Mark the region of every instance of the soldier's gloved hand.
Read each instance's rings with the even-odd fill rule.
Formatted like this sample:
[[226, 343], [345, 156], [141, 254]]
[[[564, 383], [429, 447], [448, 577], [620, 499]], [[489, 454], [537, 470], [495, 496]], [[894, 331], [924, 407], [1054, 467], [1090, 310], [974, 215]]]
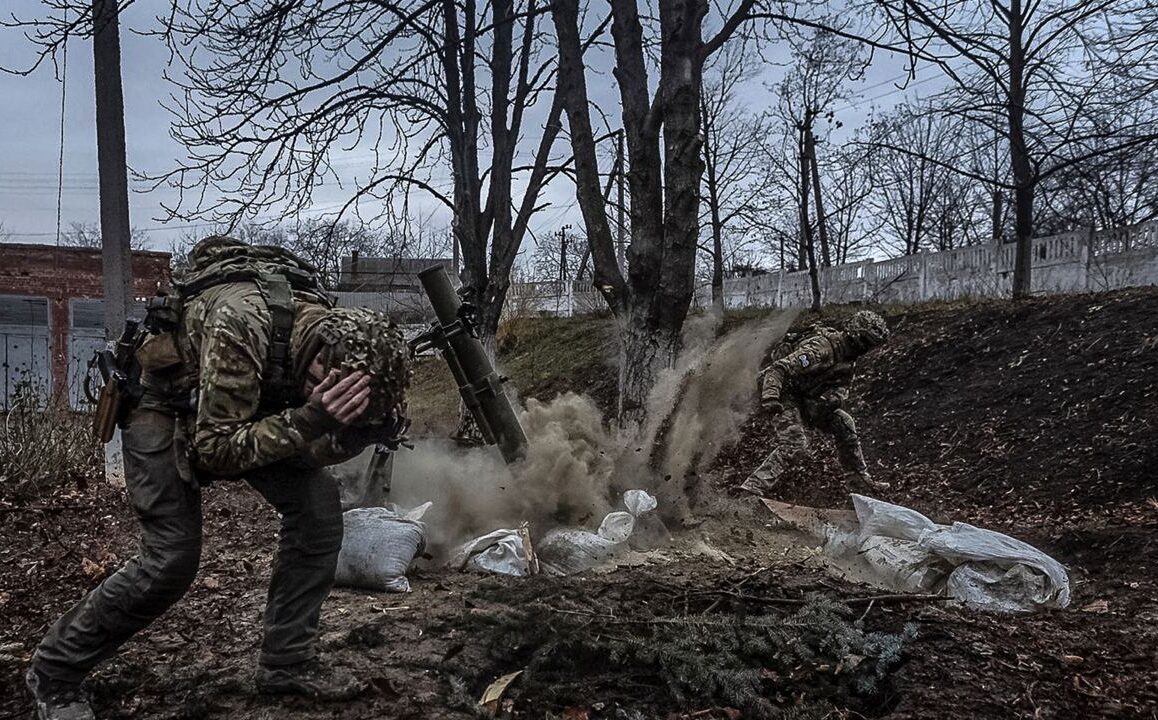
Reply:
[[761, 402], [761, 407], [764, 412], [770, 415], [776, 415], [784, 411], [784, 407], [782, 403], [779, 399], [766, 399]]
[[322, 381], [314, 387], [310, 394], [309, 403], [318, 407], [342, 426], [349, 425], [361, 415], [369, 405], [370, 393], [370, 376], [360, 371], [352, 373], [340, 379], [338, 370], [331, 370]]

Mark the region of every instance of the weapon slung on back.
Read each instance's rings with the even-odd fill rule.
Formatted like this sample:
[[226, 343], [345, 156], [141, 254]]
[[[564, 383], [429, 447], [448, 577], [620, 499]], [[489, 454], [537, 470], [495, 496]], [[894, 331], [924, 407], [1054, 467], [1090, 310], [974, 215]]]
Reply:
[[455, 291], [443, 266], [434, 266], [419, 273], [419, 277], [437, 317], [430, 329], [410, 342], [411, 352], [418, 353], [437, 348], [447, 363], [465, 404], [475, 420], [485, 441], [489, 444], [497, 444], [508, 465], [524, 458], [526, 454], [527, 439], [512, 405], [503, 388], [503, 379], [498, 375], [477, 336], [473, 305], [463, 302]]

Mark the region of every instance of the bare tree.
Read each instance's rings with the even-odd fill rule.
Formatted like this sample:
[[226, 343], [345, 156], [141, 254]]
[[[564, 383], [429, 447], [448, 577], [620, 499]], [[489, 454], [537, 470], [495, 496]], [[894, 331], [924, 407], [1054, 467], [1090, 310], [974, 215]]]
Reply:
[[770, 118], [764, 113], [753, 112], [743, 101], [742, 94], [761, 68], [752, 44], [745, 38], [738, 38], [712, 57], [705, 66], [701, 105], [704, 167], [700, 221], [708, 236], [699, 246], [708, 259], [713, 303], [722, 304], [725, 269], [729, 261], [734, 265], [745, 250], [757, 242], [755, 228], [766, 210], [761, 203], [771, 176], [759, 163], [762, 154], [761, 141], [770, 131]]
[[826, 190], [827, 219], [835, 264], [843, 264], [852, 260], [854, 255], [871, 247], [882, 224], [869, 213], [870, 200], [876, 188], [876, 179], [870, 159], [871, 154], [856, 143], [849, 143], [832, 151], [826, 161], [824, 174], [829, 180]]
[[[311, 206], [319, 186], [329, 183], [351, 186], [347, 201], [326, 219], [332, 222], [351, 216], [374, 221], [392, 212], [410, 216], [413, 202], [434, 202], [450, 212], [455, 240], [462, 253], [462, 281], [481, 308], [484, 339], [492, 339], [510, 281], [510, 272], [545, 183], [564, 168], [550, 156], [560, 125], [561, 105], [553, 90], [555, 58], [540, 20], [545, 9], [537, 0], [498, 0], [481, 6], [473, 0], [416, 0], [397, 3], [262, 0], [257, 2], [223, 4], [206, 0], [179, 0], [166, 23], [166, 39], [184, 67], [171, 77], [180, 90], [169, 105], [175, 117], [174, 134], [190, 151], [187, 163], [158, 179], [182, 191], [182, 203], [170, 209], [176, 217], [211, 217], [231, 226], [262, 213], [283, 219]], [[366, 175], [350, 180], [334, 158], [353, 147], [372, 165]]]
[[874, 122], [866, 139], [877, 187], [872, 199], [873, 208], [887, 234], [884, 240], [891, 252], [911, 255], [932, 244], [935, 222], [935, 206], [947, 188], [947, 177], [953, 172], [949, 169], [954, 161], [954, 126], [941, 117], [906, 106], [901, 106], [892, 114]]
[[[852, 97], [847, 83], [862, 76], [866, 65], [865, 54], [861, 43], [827, 30], [807, 28], [789, 37], [794, 50], [790, 70], [776, 88], [778, 101], [776, 113], [784, 125], [794, 131], [797, 142], [797, 206], [799, 210], [800, 254], [810, 273], [814, 309], [819, 309], [822, 300], [817, 266], [831, 266], [832, 258], [817, 153], [818, 131], [826, 136], [830, 125], [836, 123], [833, 111], [837, 104]], [[816, 212], [810, 219], [810, 203]], [[816, 257], [818, 244], [820, 257]]]
[[[703, 22], [709, 11], [708, 0], [658, 0], [658, 18], [644, 18], [635, 0], [611, 0], [611, 34], [615, 57], [614, 74], [621, 104], [620, 118], [627, 148], [631, 238], [626, 278], [619, 267], [600, 179], [582, 49], [578, 0], [559, 0], [552, 5], [559, 52], [559, 93], [567, 115], [575, 167], [576, 190], [595, 267], [595, 284], [620, 322], [621, 355], [620, 418], [638, 418], [643, 414], [644, 402], [661, 369], [672, 365], [679, 349], [681, 330], [694, 293], [694, 261], [699, 238], [699, 198], [703, 168], [700, 104], [704, 63], [737, 31], [754, 2], [743, 0], [733, 13], [721, 19], [719, 32], [705, 40]], [[658, 70], [653, 93], [649, 77]]]
[[[94, 223], [70, 222], [68, 228], [62, 232], [61, 237], [63, 244], [74, 247], [97, 249], [102, 248], [102, 236], [99, 224]], [[149, 242], [148, 232], [134, 227], [130, 233], [130, 248], [135, 251], [147, 249]]]
[[1105, 153], [1139, 147], [1154, 141], [1155, 128], [1148, 124], [1120, 125], [1109, 131], [1085, 120], [1138, 101], [1141, 91], [1107, 93], [1127, 51], [1107, 41], [1118, 23], [1131, 21], [1129, 4], [1108, 0], [1080, 0], [1064, 3], [1043, 3], [1030, 0], [957, 0], [948, 4], [932, 0], [872, 0], [872, 6], [879, 12], [883, 27], [893, 34], [916, 60], [937, 64], [954, 83], [949, 113], [986, 125], [1000, 134], [1009, 151], [1014, 209], [1014, 239], [1017, 244], [1013, 297], [1024, 298], [1031, 292], [1030, 260], [1038, 186], [1050, 177]]
[[1103, 115], [1089, 119], [1091, 123], [1105, 126], [1106, 136], [1090, 141], [1093, 148], [1103, 148], [1103, 152], [1083, 163], [1075, 164], [1044, 181], [1041, 188], [1042, 202], [1038, 211], [1036, 223], [1041, 233], [1048, 234], [1083, 228], [1109, 228], [1126, 226], [1158, 218], [1158, 158], [1152, 150], [1106, 147], [1116, 144], [1112, 127], [1120, 125], [1158, 124], [1158, 110], [1153, 102], [1140, 102], [1120, 110], [1128, 117], [1124, 119], [1116, 115]]

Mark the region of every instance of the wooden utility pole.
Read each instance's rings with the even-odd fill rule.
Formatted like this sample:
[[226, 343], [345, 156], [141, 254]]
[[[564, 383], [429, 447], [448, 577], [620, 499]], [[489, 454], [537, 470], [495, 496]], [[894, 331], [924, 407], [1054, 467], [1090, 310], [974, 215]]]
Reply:
[[823, 207], [815, 138], [811, 125], [806, 126], [805, 144], [806, 152], [810, 166], [816, 213], [817, 225], [821, 248], [821, 257], [823, 266], [827, 268], [832, 266], [826, 218]]
[[[93, 0], [92, 8], [98, 168], [103, 270], [103, 303], [106, 340], [115, 340], [122, 332], [132, 304], [133, 290], [131, 267], [130, 233], [123, 95], [121, 80], [118, 11], [117, 0]], [[106, 476], [113, 484], [124, 485], [123, 464], [119, 436], [106, 446]]]

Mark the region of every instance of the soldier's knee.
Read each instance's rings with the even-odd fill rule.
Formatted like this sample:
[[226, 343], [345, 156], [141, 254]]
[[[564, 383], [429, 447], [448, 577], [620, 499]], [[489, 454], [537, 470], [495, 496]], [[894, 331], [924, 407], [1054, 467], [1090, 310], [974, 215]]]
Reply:
[[340, 505], [332, 507], [316, 508], [302, 516], [292, 529], [288, 529], [294, 536], [294, 544], [303, 552], [313, 555], [336, 554], [340, 549], [343, 536], [343, 525]]
[[167, 544], [163, 547], [148, 549], [142, 560], [145, 572], [151, 575], [150, 594], [173, 601], [183, 596], [195, 579], [199, 566], [201, 554], [201, 539], [188, 540]]

